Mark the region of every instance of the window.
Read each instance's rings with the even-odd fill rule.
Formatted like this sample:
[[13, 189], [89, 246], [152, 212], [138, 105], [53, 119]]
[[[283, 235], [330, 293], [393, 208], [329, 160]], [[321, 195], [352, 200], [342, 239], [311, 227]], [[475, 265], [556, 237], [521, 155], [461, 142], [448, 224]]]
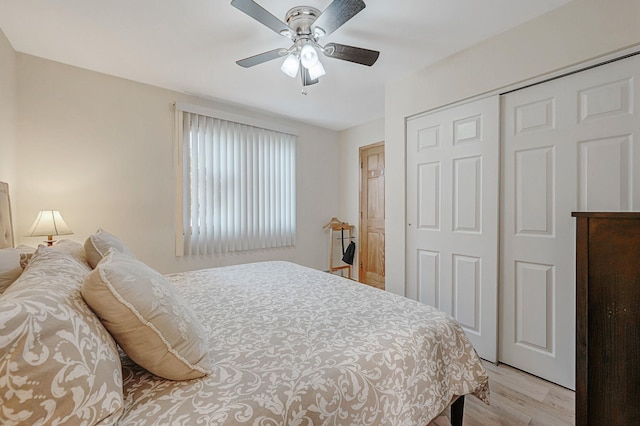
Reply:
[[295, 245], [296, 232], [295, 161], [296, 135], [225, 119], [212, 117], [226, 114], [214, 112], [207, 114], [185, 111], [177, 106], [176, 116], [178, 133], [181, 149], [179, 164], [179, 201], [182, 205], [176, 243], [176, 251], [178, 256], [199, 255]]

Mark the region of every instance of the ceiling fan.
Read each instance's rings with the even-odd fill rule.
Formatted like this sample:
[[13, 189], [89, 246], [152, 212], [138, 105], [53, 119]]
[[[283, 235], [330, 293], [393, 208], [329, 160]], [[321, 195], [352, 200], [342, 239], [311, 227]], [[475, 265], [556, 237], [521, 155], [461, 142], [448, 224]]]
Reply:
[[325, 70], [319, 59], [318, 52], [322, 52], [326, 57], [338, 59], [368, 66], [372, 66], [378, 59], [380, 52], [372, 50], [335, 43], [328, 43], [323, 46], [318, 42], [322, 38], [328, 36], [352, 18], [366, 7], [363, 0], [335, 0], [322, 12], [315, 8], [307, 6], [297, 6], [288, 11], [285, 18], [286, 23], [277, 18], [253, 0], [232, 0], [231, 5], [263, 24], [277, 33], [290, 39], [294, 43], [288, 49], [282, 48], [272, 50], [237, 61], [238, 65], [247, 68], [278, 58], [286, 57], [281, 68], [283, 72], [294, 79], [299, 71], [303, 86], [316, 84], [321, 76], [325, 75]]

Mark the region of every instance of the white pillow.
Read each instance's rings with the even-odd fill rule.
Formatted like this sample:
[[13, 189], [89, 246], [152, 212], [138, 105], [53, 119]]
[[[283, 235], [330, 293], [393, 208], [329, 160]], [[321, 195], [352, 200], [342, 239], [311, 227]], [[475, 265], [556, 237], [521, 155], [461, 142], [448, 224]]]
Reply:
[[51, 248], [57, 251], [61, 251], [70, 255], [74, 259], [84, 265], [90, 267], [90, 266], [85, 255], [83, 244], [73, 241], [67, 239], [63, 239], [56, 242]]
[[88, 304], [101, 319], [104, 325], [128, 356], [139, 365], [158, 376], [173, 380], [183, 380], [201, 377], [211, 373], [211, 364], [208, 354], [204, 329], [195, 314], [179, 295], [172, 284], [159, 273], [138, 260], [111, 249], [92, 272], [86, 277], [82, 287], [82, 295]]
[[0, 249], [0, 295], [21, 275], [28, 260], [36, 249], [34, 248], [22, 245], [15, 248], [8, 248]]
[[106, 255], [110, 248], [113, 248], [118, 251], [131, 257], [135, 257], [133, 254], [119, 238], [107, 232], [102, 229], [98, 229], [98, 231], [87, 238], [84, 245], [84, 249], [86, 258], [91, 267], [95, 268], [102, 258]]
[[22, 274], [23, 269], [20, 263], [21, 254], [16, 248], [5, 248], [0, 250], [0, 295]]

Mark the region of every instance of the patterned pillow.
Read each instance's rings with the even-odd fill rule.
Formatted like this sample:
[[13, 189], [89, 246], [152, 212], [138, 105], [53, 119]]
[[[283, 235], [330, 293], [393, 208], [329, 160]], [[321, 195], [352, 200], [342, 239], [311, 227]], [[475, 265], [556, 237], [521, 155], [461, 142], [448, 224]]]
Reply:
[[82, 287], [82, 296], [102, 320], [104, 325], [131, 359], [144, 368], [157, 375], [172, 380], [183, 380], [201, 377], [210, 373], [211, 367], [206, 344], [206, 336], [203, 328], [193, 311], [181, 298], [171, 283], [160, 274], [140, 261], [112, 249], [87, 277]]
[[90, 269], [63, 251], [41, 246], [34, 253], [26, 269], [0, 299], [0, 424], [116, 424], [123, 410], [122, 373], [116, 344], [95, 315], [81, 298], [80, 287]]
[[135, 257], [133, 254], [119, 238], [107, 232], [102, 229], [98, 229], [98, 231], [87, 238], [84, 245], [84, 249], [87, 260], [93, 269], [95, 268], [102, 258], [106, 255], [110, 248], [113, 248], [118, 251], [131, 257]]

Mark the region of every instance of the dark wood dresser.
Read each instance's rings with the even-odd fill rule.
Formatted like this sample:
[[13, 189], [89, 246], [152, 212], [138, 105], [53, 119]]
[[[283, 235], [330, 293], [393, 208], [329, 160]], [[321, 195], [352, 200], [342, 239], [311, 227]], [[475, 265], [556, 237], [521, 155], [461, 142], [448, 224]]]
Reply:
[[640, 425], [640, 213], [632, 212], [577, 212], [572, 214], [576, 219], [576, 390], [576, 425]]

